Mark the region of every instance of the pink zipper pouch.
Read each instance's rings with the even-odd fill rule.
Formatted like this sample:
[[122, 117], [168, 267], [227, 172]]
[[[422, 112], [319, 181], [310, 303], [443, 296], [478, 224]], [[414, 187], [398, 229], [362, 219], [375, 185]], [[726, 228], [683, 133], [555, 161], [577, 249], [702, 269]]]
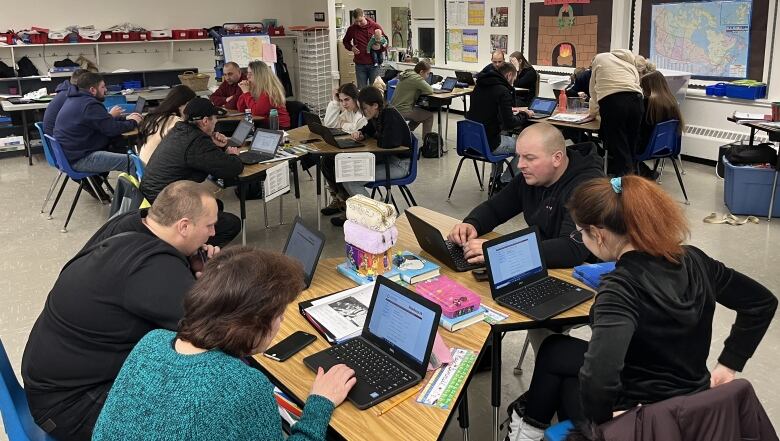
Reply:
[[395, 245], [398, 235], [398, 229], [394, 226], [382, 232], [372, 230], [351, 220], [347, 220], [344, 224], [344, 233], [346, 242], [372, 254], [382, 254]]

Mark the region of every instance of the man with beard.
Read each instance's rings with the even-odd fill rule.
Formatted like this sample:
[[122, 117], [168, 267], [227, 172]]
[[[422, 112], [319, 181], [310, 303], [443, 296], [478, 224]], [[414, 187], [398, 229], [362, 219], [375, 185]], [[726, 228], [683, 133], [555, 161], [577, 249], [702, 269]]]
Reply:
[[55, 123], [54, 136], [61, 145], [65, 155], [74, 170], [87, 173], [104, 173], [112, 170], [134, 172], [134, 167], [126, 154], [107, 151], [113, 139], [119, 137], [125, 132], [135, 129], [142, 118], [140, 114], [134, 113], [125, 117], [121, 116], [114, 117], [108, 112], [103, 103], [106, 92], [106, 85], [101, 75], [94, 73], [85, 73], [79, 79], [76, 88], [69, 90], [68, 97], [58, 115]]

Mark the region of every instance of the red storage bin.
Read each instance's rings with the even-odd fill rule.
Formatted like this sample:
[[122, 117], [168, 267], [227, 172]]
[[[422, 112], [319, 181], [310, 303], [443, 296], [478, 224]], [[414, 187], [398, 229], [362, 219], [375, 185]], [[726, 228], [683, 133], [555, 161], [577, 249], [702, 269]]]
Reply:
[[141, 41], [141, 32], [139, 31], [132, 31], [130, 32], [129, 33], [130, 37], [130, 41]]
[[113, 32], [114, 41], [132, 41], [131, 34], [128, 32]]
[[14, 44], [14, 36], [15, 34], [11, 32], [7, 32], [9, 33], [0, 33], [0, 43], [4, 43], [10, 45]]
[[49, 42], [47, 34], [43, 34], [39, 33], [40, 34], [30, 34], [30, 43], [33, 44], [45, 44]]
[[103, 42], [111, 42], [115, 41], [114, 35], [112, 32], [108, 31], [102, 31], [100, 37], [98, 41]]
[[191, 39], [202, 39], [206, 38], [207, 35], [205, 30], [203, 29], [189, 29], [188, 32], [188, 38]]
[[150, 32], [139, 32], [139, 40], [142, 41], [147, 41], [151, 40], [151, 36]]
[[179, 40], [188, 39], [189, 37], [189, 31], [185, 29], [173, 29], [172, 32], [172, 38], [175, 40]]

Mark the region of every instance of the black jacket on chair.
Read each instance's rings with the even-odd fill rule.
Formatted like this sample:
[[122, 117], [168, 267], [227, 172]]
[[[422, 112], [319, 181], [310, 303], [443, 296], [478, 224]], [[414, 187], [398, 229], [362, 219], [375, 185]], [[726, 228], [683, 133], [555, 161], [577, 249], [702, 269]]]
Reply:
[[146, 199], [151, 203], [155, 200], [158, 194], [170, 183], [181, 180], [188, 180], [202, 183], [209, 175], [222, 179], [235, 178], [243, 171], [243, 164], [238, 156], [228, 154], [215, 145], [209, 136], [193, 124], [186, 122], [178, 122], [168, 134], [164, 137], [155, 151], [150, 158], [144, 173], [140, 188]]
[[500, 131], [508, 131], [523, 125], [527, 119], [523, 113], [513, 116], [512, 109], [514, 102], [514, 88], [497, 70], [485, 68], [480, 74], [470, 98], [470, 106], [465, 118], [484, 124], [490, 150], [495, 150], [500, 143]]

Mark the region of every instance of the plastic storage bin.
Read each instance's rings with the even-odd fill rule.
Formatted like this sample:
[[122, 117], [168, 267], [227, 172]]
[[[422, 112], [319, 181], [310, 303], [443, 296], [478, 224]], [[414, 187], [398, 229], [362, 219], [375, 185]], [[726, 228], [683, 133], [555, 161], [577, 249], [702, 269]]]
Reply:
[[172, 38], [176, 40], [180, 40], [187, 39], [189, 38], [189, 34], [188, 30], [184, 29], [173, 29], [172, 32]]
[[718, 84], [706, 86], [705, 91], [706, 95], [711, 96], [726, 96], [726, 83], [718, 83]]
[[767, 93], [767, 88], [766, 84], [747, 85], [733, 84], [726, 84], [726, 96], [730, 98], [734, 98], [754, 100], [765, 98]]
[[[732, 214], [741, 215], [767, 216], [772, 192], [772, 184], [774, 177], [775, 169], [750, 166], [736, 166], [731, 164], [724, 157], [724, 202]], [[773, 208], [772, 217], [780, 217], [780, 203], [776, 203]]]
[[124, 89], [139, 89], [143, 86], [142, 85], [141, 81], [137, 80], [131, 80], [127, 81], [124, 81], [122, 85]]

